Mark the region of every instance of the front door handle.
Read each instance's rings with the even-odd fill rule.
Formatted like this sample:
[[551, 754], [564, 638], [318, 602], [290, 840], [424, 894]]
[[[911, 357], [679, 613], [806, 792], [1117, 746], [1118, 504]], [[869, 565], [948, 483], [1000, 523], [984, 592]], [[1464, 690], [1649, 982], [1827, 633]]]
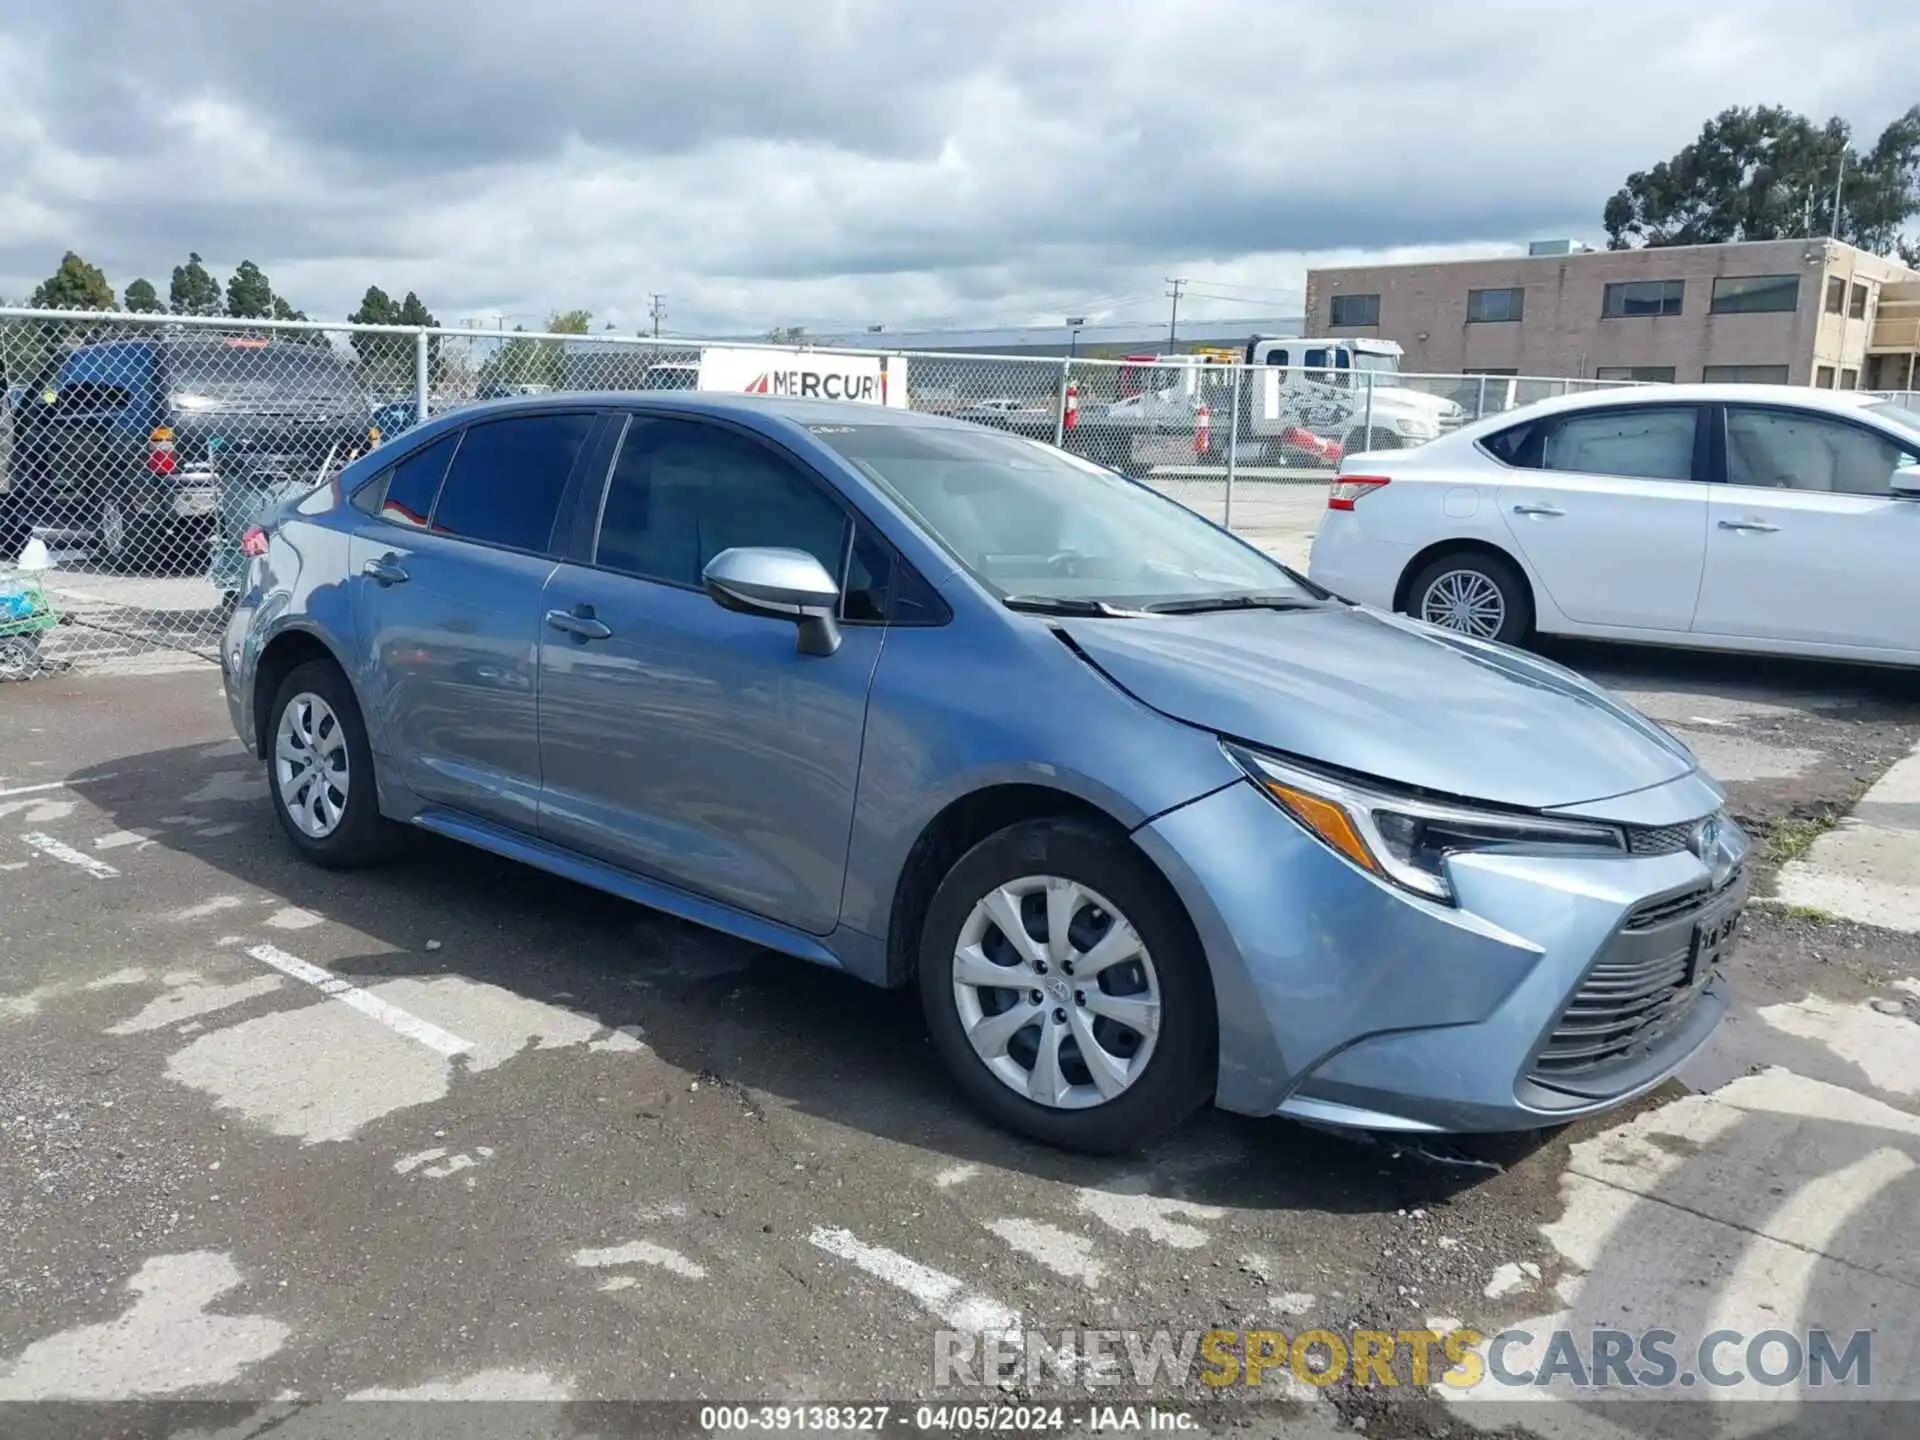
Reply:
[[408, 572], [399, 564], [396, 556], [389, 555], [379, 559], [369, 560], [362, 566], [362, 573], [384, 588], [393, 585], [407, 582], [410, 578]]
[[1555, 517], [1563, 517], [1566, 512], [1560, 508], [1547, 504], [1521, 504], [1513, 506], [1513, 513], [1520, 515]]
[[1769, 533], [1778, 532], [1779, 526], [1759, 520], [1723, 520], [1718, 521], [1718, 527], [1724, 530]]
[[593, 616], [592, 606], [583, 604], [571, 611], [556, 609], [547, 612], [545, 618], [548, 627], [572, 636], [579, 641], [603, 640], [612, 637], [612, 628]]

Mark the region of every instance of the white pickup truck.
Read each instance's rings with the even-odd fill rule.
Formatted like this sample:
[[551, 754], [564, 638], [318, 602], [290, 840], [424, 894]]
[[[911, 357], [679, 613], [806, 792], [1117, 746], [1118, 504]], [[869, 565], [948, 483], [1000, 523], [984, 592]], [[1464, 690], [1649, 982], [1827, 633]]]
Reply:
[[1308, 436], [1331, 442], [1321, 456], [1420, 445], [1467, 421], [1469, 413], [1454, 401], [1409, 387], [1400, 378], [1401, 347], [1393, 342], [1362, 338], [1333, 339], [1257, 336], [1249, 339], [1240, 366], [1220, 365], [1207, 356], [1168, 356], [1146, 373], [1156, 381], [1082, 419], [1083, 442], [1103, 441], [1096, 447], [1128, 458], [1135, 435], [1195, 434], [1201, 404], [1208, 410], [1208, 458], [1223, 460], [1233, 428], [1235, 386], [1240, 386], [1237, 453], [1242, 463], [1298, 460]]

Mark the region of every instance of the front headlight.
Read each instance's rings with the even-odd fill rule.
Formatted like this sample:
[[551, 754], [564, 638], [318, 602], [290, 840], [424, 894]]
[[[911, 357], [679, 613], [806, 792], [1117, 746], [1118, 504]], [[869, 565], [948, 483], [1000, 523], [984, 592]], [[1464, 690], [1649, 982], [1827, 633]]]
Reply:
[[1619, 828], [1609, 825], [1435, 803], [1331, 777], [1229, 744], [1227, 753], [1278, 806], [1317, 839], [1361, 869], [1422, 896], [1451, 904], [1455, 898], [1444, 867], [1450, 854], [1501, 847], [1570, 848], [1626, 853], [1625, 835]]
[[1396, 418], [1393, 422], [1393, 427], [1398, 434], [1405, 436], [1428, 436], [1435, 432], [1436, 427], [1421, 419], [1409, 417], [1405, 418]]

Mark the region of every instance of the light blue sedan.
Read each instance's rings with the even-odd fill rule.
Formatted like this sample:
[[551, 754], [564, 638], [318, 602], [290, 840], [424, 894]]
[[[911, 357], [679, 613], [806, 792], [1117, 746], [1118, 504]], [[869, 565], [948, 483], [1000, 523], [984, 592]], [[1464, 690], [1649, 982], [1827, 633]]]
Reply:
[[1104, 1152], [1150, 1140], [1204, 1104], [1366, 1130], [1483, 1131], [1536, 1128], [1614, 1105], [1658, 1083], [1705, 1039], [1725, 1009], [1722, 972], [1746, 894], [1746, 838], [1722, 810], [1722, 792], [1676, 740], [1567, 670], [1492, 643], [1341, 601], [1154, 491], [1031, 439], [881, 406], [664, 393], [541, 397], [469, 408], [408, 431], [261, 523], [221, 655], [234, 726], [269, 769], [272, 807], [294, 848], [329, 868], [376, 861], [411, 827], [451, 837], [881, 985], [918, 986], [933, 1042], [961, 1090], [1002, 1125], [1059, 1145]]

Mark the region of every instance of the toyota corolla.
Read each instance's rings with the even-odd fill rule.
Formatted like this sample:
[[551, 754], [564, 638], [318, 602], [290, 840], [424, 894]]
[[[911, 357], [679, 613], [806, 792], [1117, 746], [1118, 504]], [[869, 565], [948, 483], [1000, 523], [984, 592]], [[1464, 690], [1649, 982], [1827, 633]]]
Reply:
[[234, 726], [269, 770], [271, 805], [292, 846], [317, 865], [375, 862], [412, 828], [450, 837], [881, 985], [917, 986], [933, 1041], [959, 1089], [1000, 1124], [1059, 1145], [1109, 1151], [1161, 1134], [1203, 1104], [1368, 1130], [1483, 1131], [1535, 1128], [1617, 1104], [1659, 1082], [1705, 1039], [1724, 1010], [1723, 972], [1745, 894], [1745, 839], [1688, 751], [1653, 724], [1563, 668], [1490, 642], [1340, 600], [1155, 491], [1035, 441], [898, 408], [685, 393], [537, 398], [469, 408], [408, 431], [248, 533], [249, 571], [221, 653]]

